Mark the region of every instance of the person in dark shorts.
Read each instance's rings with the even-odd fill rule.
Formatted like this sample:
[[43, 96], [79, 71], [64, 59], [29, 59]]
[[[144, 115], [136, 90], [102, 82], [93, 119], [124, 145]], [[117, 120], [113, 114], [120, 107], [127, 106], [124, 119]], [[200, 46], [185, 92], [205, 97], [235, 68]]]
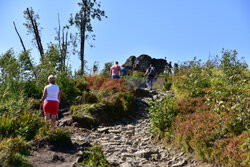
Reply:
[[149, 67], [144, 75], [144, 76], [148, 75], [147, 79], [146, 80], [147, 87], [151, 90], [152, 89], [153, 89], [154, 78], [158, 75], [157, 74], [155, 67], [154, 68], [152, 64], [151, 63], [150, 67]]
[[123, 65], [122, 63], [121, 68], [121, 75], [123, 76], [127, 75], [127, 70], [124, 63]]

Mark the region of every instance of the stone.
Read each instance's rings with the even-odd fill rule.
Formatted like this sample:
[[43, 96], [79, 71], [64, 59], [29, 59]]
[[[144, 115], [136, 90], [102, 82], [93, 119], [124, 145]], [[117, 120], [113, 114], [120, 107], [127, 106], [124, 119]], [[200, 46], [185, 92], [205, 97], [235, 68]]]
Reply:
[[[159, 59], [151, 58], [149, 55], [143, 54], [138, 57], [139, 62], [140, 60], [139, 67], [135, 69], [138, 71], [145, 72], [149, 67], [151, 63], [154, 67], [155, 67], [158, 73], [163, 73], [164, 69], [167, 64], [166, 60], [164, 59]], [[133, 65], [136, 58], [135, 56], [131, 56], [126, 60], [125, 65], [125, 67], [130, 70], [134, 69], [133, 68]]]
[[73, 121], [71, 117], [66, 119], [65, 119], [61, 121], [59, 121], [59, 125], [57, 126], [61, 127], [64, 126], [68, 126], [72, 125]]
[[126, 162], [122, 164], [121, 163], [120, 167], [132, 167], [132, 165], [130, 163]]
[[149, 150], [141, 150], [134, 153], [134, 154], [139, 157], [149, 159], [152, 153], [153, 154], [158, 154], [158, 152]]
[[77, 158], [75, 162], [78, 163], [82, 162], [83, 161], [83, 157], [81, 156], [77, 157]]
[[172, 165], [172, 167], [180, 167], [186, 164], [188, 162], [185, 160], [182, 161]]
[[157, 94], [156, 96], [155, 94], [152, 98], [154, 101], [158, 98]]
[[134, 157], [134, 155], [130, 153], [122, 153], [121, 156], [124, 157]]
[[110, 133], [121, 133], [121, 130], [119, 129], [117, 130], [109, 130]]
[[[144, 110], [148, 105], [148, 101], [152, 99], [153, 95], [156, 100], [163, 99], [167, 96], [171, 95], [171, 92], [163, 93], [153, 90], [146, 95], [135, 98], [136, 104], [136, 112], [133, 118], [129, 118], [133, 121], [129, 121], [125, 119], [123, 123], [116, 122], [113, 126], [111, 125], [107, 126], [103, 125], [95, 130], [83, 131], [87, 133], [74, 135], [72, 137], [72, 141], [88, 142], [92, 145], [97, 144], [101, 146], [104, 155], [110, 165], [117, 166], [132, 167], [136, 166], [145, 167], [162, 167], [173, 166], [177, 167], [191, 165], [192, 167], [197, 166], [196, 163], [192, 163], [192, 158], [189, 159], [185, 158], [185, 154], [181, 152], [176, 152], [174, 149], [170, 150], [170, 148], [154, 143], [153, 136], [149, 131], [150, 121], [147, 117], [148, 111]], [[86, 146], [82, 146], [82, 149], [78, 149], [81, 150]], [[78, 165], [76, 162], [74, 164]]]
[[100, 133], [107, 133], [109, 129], [110, 128], [104, 127], [103, 128], [99, 128], [96, 130]]

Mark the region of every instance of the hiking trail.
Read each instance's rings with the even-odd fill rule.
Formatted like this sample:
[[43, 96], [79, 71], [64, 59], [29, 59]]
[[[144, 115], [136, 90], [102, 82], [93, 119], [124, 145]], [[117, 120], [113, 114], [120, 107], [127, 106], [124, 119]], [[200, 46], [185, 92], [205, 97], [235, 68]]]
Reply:
[[[60, 121], [59, 126], [69, 126], [72, 130], [72, 141], [84, 145], [100, 145], [103, 151], [104, 156], [111, 165], [123, 167], [185, 167], [212, 167], [213, 165], [200, 162], [193, 158], [193, 154], [188, 154], [176, 149], [172, 146], [167, 146], [157, 142], [149, 131], [150, 121], [147, 116], [148, 112], [147, 109], [149, 100], [161, 100], [167, 96], [173, 96], [172, 92], [160, 92], [153, 90], [149, 90], [149, 96], [143, 97], [136, 97], [135, 102], [136, 106], [134, 115], [120, 121], [107, 126], [100, 126], [96, 129], [88, 130], [84, 128], [80, 128], [76, 127], [72, 120], [70, 112], [65, 112], [63, 117]], [[67, 153], [55, 152], [51, 151], [52, 159], [56, 156], [65, 160], [61, 161], [53, 161], [50, 156], [50, 161], [47, 160], [47, 167], [67, 166], [78, 167], [77, 162], [79, 161], [79, 157], [77, 157], [77, 152], [83, 148], [79, 147], [77, 150]], [[41, 158], [37, 160], [42, 161]], [[42, 166], [44, 165], [38, 164]]]

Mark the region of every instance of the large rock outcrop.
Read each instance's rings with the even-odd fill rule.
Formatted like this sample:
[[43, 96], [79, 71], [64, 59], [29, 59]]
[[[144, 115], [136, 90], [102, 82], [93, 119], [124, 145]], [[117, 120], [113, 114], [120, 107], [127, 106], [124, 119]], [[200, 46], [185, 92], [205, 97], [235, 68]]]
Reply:
[[[165, 59], [159, 59], [151, 58], [149, 55], [143, 54], [136, 58], [140, 61], [139, 62], [139, 66], [134, 69], [138, 71], [145, 72], [149, 67], [151, 63], [156, 69], [158, 73], [162, 73], [164, 71], [164, 67], [168, 64], [167, 63]], [[125, 67], [130, 70], [132, 70], [133, 68], [133, 64], [135, 63], [136, 57], [135, 56], [131, 56], [126, 60], [125, 65]]]

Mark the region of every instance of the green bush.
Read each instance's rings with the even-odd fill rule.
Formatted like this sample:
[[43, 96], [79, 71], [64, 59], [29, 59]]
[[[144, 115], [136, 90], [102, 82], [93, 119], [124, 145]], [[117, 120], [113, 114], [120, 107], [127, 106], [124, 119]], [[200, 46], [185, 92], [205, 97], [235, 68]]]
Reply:
[[65, 72], [61, 72], [63, 73], [58, 74], [56, 82], [56, 84], [60, 87], [62, 95], [61, 100], [62, 103], [71, 104], [73, 103], [75, 99], [80, 93], [80, 92], [77, 88], [75, 84], [75, 81]]
[[[71, 112], [73, 113], [72, 117], [74, 122], [76, 122], [81, 126], [86, 127], [90, 127], [94, 125], [105, 123], [109, 123], [112, 121], [121, 119], [121, 118], [130, 114], [133, 112], [134, 96], [134, 92], [132, 91], [124, 91], [104, 90], [100, 90], [100, 92], [95, 92], [96, 96], [100, 99], [98, 99], [99, 103], [87, 104], [71, 106]], [[102, 97], [104, 98], [99, 98]]]
[[19, 136], [24, 139], [28, 141], [34, 139], [39, 130], [45, 123], [43, 119], [39, 116], [39, 113], [33, 113], [26, 111], [24, 111], [24, 112], [14, 116], [12, 115], [4, 115], [0, 117], [0, 138], [16, 137]]
[[55, 147], [71, 147], [72, 145], [72, 143], [69, 130], [65, 129], [66, 128], [61, 128], [51, 129], [49, 124], [45, 124], [45, 126], [41, 127], [35, 138], [38, 141], [44, 141], [46, 143]]
[[0, 144], [0, 166], [30, 166], [32, 165], [28, 164], [23, 155], [29, 155], [29, 150], [31, 147], [31, 145], [21, 138], [10, 138], [8, 139], [2, 140]]
[[76, 99], [75, 104], [82, 104], [91, 103], [91, 104], [93, 103], [97, 103], [98, 99], [97, 98], [93, 93], [84, 91], [80, 97], [79, 95]]
[[148, 115], [151, 120], [151, 124], [150, 131], [154, 134], [159, 134], [162, 138], [164, 134], [164, 133], [169, 130], [170, 126], [171, 127], [175, 117], [178, 113], [179, 111], [175, 109], [176, 107], [176, 99], [171, 97], [166, 97], [168, 98], [163, 99], [163, 101], [152, 101], [150, 102], [150, 106], [148, 109], [149, 113]]
[[81, 77], [75, 79], [75, 84], [78, 90], [81, 92], [85, 91], [87, 87], [87, 82], [85, 76], [81, 76]]
[[63, 128], [55, 128], [57, 129], [52, 129], [48, 131], [48, 135], [47, 133], [46, 139], [48, 142], [48, 143], [57, 147], [68, 147], [72, 146], [72, 143], [69, 131]]
[[105, 158], [100, 147], [95, 145], [96, 146], [93, 146], [87, 150], [83, 151], [81, 155], [81, 156], [83, 159], [83, 161], [78, 164], [88, 167], [111, 167], [108, 162]]
[[172, 139], [180, 147], [187, 151], [193, 151], [201, 159], [205, 161], [214, 162], [227, 166], [249, 166], [249, 130], [250, 126], [249, 91], [249, 71], [246, 64], [242, 61], [238, 60], [236, 51], [227, 51], [223, 50], [222, 58], [218, 61], [209, 61], [203, 64], [199, 61], [194, 60], [186, 63], [181, 66], [179, 72], [172, 77], [173, 84], [171, 89], [175, 91], [175, 96], [176, 100], [164, 100], [161, 102], [151, 102], [149, 109], [149, 117], [151, 120], [151, 131], [156, 135]]

